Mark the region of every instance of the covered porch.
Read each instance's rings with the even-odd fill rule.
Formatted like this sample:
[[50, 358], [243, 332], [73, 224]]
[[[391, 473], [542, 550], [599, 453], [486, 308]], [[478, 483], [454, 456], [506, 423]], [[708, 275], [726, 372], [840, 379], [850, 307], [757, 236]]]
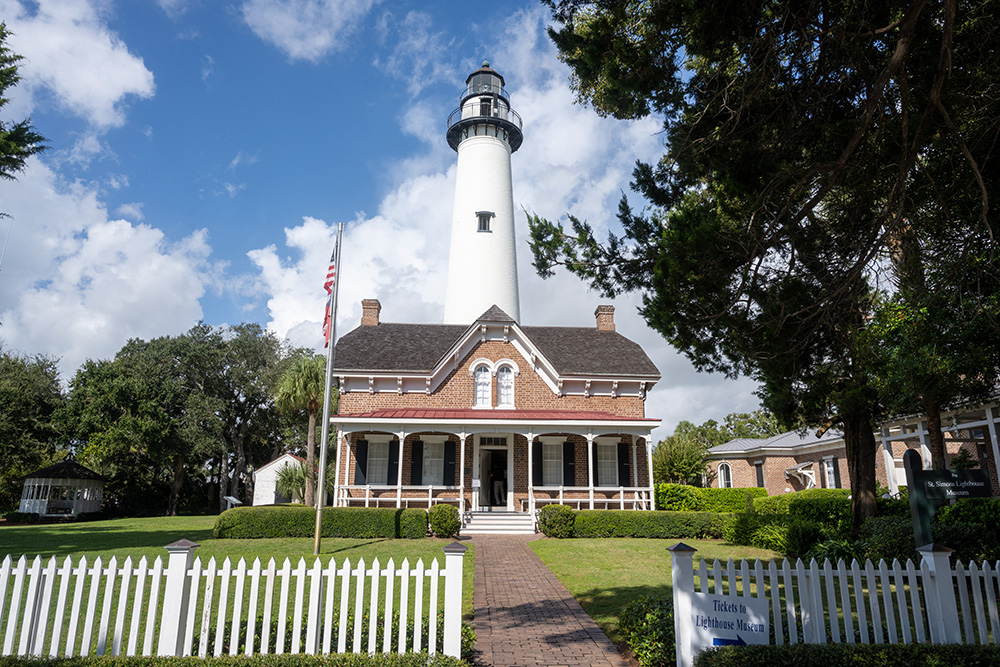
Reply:
[[406, 409], [385, 409], [362, 414], [333, 416], [332, 423], [338, 430], [336, 461], [336, 485], [333, 492], [335, 506], [412, 507], [428, 508], [441, 503], [454, 504], [464, 516], [480, 511], [526, 513], [534, 517], [541, 506], [555, 502], [581, 509], [653, 509], [650, 432], [659, 425], [659, 420], [621, 417], [602, 412], [572, 411]]

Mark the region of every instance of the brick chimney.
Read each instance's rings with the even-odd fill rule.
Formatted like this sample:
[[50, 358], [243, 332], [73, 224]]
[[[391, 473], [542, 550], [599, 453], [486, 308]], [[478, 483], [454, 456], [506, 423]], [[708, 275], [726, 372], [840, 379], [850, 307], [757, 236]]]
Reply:
[[614, 314], [614, 306], [610, 305], [599, 305], [595, 311], [596, 323], [597, 329], [601, 331], [615, 331]]
[[375, 299], [362, 299], [362, 306], [363, 312], [361, 322], [361, 326], [377, 326], [379, 323], [379, 318], [381, 307], [379, 300]]

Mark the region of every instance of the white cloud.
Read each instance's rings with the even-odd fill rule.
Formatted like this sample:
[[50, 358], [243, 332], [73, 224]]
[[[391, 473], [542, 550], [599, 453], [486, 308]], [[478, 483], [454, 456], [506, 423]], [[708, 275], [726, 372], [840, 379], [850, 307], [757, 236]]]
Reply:
[[203, 82], [207, 82], [208, 80], [214, 72], [215, 68], [215, 61], [213, 57], [209, 55], [205, 55], [202, 59], [202, 66], [201, 75]]
[[133, 202], [120, 204], [115, 211], [116, 215], [128, 218], [137, 221], [141, 221], [144, 219], [144, 215], [142, 211], [143, 207], [143, 203], [139, 202]]
[[449, 38], [444, 30], [434, 31], [431, 15], [422, 12], [410, 11], [399, 22], [391, 12], [384, 13], [379, 21], [378, 29], [383, 41], [397, 40], [388, 56], [376, 60], [375, 64], [388, 74], [400, 80], [405, 80], [409, 93], [415, 96], [428, 86], [441, 81], [463, 82], [453, 64], [448, 58], [455, 47], [455, 38]]
[[182, 16], [188, 10], [191, 0], [157, 0], [157, 3], [166, 14], [172, 19], [176, 19]]
[[176, 242], [167, 239], [159, 228], [109, 218], [95, 188], [77, 183], [63, 184], [52, 170], [36, 158], [16, 182], [0, 182], [0, 200], [14, 220], [0, 285], [0, 334], [7, 348], [59, 356], [63, 378], [68, 380], [86, 358], [110, 358], [131, 337], [147, 338], [183, 332], [203, 317], [199, 299], [216, 280], [217, 267], [211, 263], [206, 231], [199, 230]]
[[243, 19], [257, 36], [279, 48], [293, 60], [318, 61], [327, 54], [345, 49], [348, 39], [378, 0], [246, 0], [242, 6]]
[[129, 97], [150, 98], [154, 93], [153, 75], [145, 66], [142, 59], [132, 54], [119, 37], [107, 28], [94, 5], [83, 1], [41, 0], [37, 3], [23, 3], [19, 0], [0, 0], [0, 14], [13, 34], [10, 40], [11, 49], [25, 57], [21, 64], [22, 81], [15, 92], [14, 115], [29, 115], [41, 90], [51, 91], [59, 105], [99, 128], [120, 127], [125, 121], [124, 104]]

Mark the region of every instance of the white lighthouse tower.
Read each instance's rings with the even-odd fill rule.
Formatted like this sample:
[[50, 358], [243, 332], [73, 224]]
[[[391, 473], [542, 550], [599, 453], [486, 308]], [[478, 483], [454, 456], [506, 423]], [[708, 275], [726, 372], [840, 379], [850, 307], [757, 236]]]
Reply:
[[469, 324], [495, 304], [516, 321], [520, 319], [515, 244], [511, 167], [511, 154], [520, 147], [523, 138], [520, 116], [511, 108], [503, 77], [484, 62], [481, 68], [469, 75], [465, 92], [460, 98], [460, 105], [449, 117], [447, 135], [448, 143], [458, 154], [458, 158], [444, 318], [447, 324]]

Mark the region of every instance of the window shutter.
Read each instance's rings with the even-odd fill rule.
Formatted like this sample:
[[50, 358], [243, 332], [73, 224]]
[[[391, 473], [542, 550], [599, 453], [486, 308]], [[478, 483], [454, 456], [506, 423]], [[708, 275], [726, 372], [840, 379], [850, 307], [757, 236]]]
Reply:
[[423, 442], [418, 440], [412, 443], [411, 448], [412, 455], [411, 462], [410, 481], [411, 485], [422, 485], [423, 453]]
[[399, 451], [399, 440], [394, 440], [389, 443], [387, 479], [387, 485], [396, 485], [398, 481]]
[[618, 470], [618, 482], [619, 486], [629, 486], [629, 444], [624, 442], [619, 442], [617, 446]]
[[443, 483], [446, 485], [458, 485], [455, 478], [456, 468], [456, 457], [457, 443], [453, 441], [449, 441], [444, 444]]
[[821, 488], [827, 488], [826, 462], [821, 460], [820, 465]]
[[838, 459], [835, 456], [832, 460], [835, 484], [835, 488], [842, 488]]
[[571, 442], [564, 442], [563, 447], [563, 486], [576, 486], [575, 463], [575, 445]]
[[356, 465], [354, 483], [356, 485], [366, 485], [368, 454], [368, 441], [364, 440], [357, 440], [354, 448]]
[[531, 477], [533, 486], [539, 486], [543, 485], [543, 444], [537, 440], [532, 443], [532, 472]]

